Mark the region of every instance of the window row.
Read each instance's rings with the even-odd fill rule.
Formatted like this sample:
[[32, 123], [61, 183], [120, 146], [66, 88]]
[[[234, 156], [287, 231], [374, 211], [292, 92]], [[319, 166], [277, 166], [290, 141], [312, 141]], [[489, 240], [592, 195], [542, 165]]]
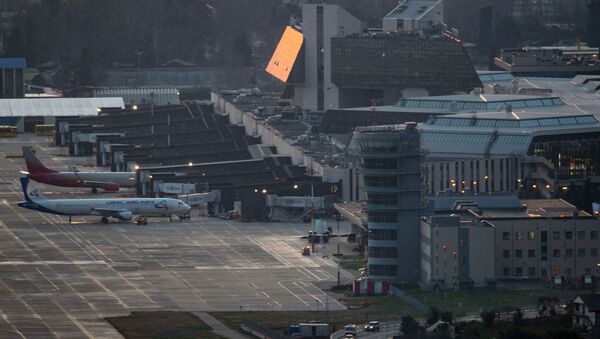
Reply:
[[[519, 276], [523, 276], [523, 268], [521, 267], [515, 267], [514, 272], [514, 274], [511, 274], [511, 269], [508, 267], [504, 267], [503, 270], [503, 275], [506, 276], [512, 276], [510, 275]], [[527, 274], [527, 276], [533, 277], [536, 276], [536, 268], [534, 267], [528, 267]]]
[[396, 212], [385, 212], [373, 211], [369, 211], [368, 214], [368, 221], [370, 222], [385, 223], [396, 223], [397, 221], [397, 217]]
[[397, 240], [397, 231], [392, 229], [370, 229], [369, 232], [369, 239], [372, 240]]
[[387, 247], [369, 246], [368, 249], [368, 257], [373, 258], [397, 258], [397, 247]]
[[397, 186], [397, 177], [393, 176], [366, 176], [364, 177], [365, 185], [368, 187], [387, 187], [392, 188]]
[[[564, 249], [564, 251], [561, 249], [553, 249], [553, 257], [556, 258], [560, 258], [563, 254], [565, 258], [569, 258], [573, 257], [574, 253], [574, 249]], [[577, 248], [577, 257], [581, 258], [586, 257], [588, 252], [587, 249], [583, 248], [579, 248], [578, 250]], [[592, 248], [590, 249], [589, 250], [589, 257], [598, 257], [598, 248]]]
[[368, 265], [368, 271], [369, 275], [376, 276], [397, 276], [398, 272], [398, 270], [397, 265], [385, 265], [372, 264]]
[[[514, 255], [515, 258], [523, 258], [525, 251], [521, 249], [516, 249]], [[528, 249], [527, 251], [526, 249], [527, 257], [530, 258], [534, 258], [536, 257], [536, 253], [535, 249]], [[509, 250], [503, 250], [503, 258], [510, 258], [510, 255], [511, 251]]]
[[368, 169], [376, 169], [389, 170], [393, 170], [397, 169], [397, 159], [370, 159], [368, 158], [363, 160], [363, 168]]
[[[591, 240], [598, 240], [598, 231], [594, 230], [588, 232], [583, 230], [581, 231], [577, 231], [577, 240], [585, 240], [589, 238]], [[572, 240], [574, 235], [574, 231], [553, 231], [552, 236], [553, 240], [562, 240], [560, 239], [568, 240]], [[525, 240], [523, 239], [532, 240], [536, 240], [536, 233], [532, 231], [528, 232], [522, 232], [514, 232], [514, 240]], [[502, 232], [502, 240], [511, 240], [510, 232]], [[546, 239], [542, 239], [542, 241], [546, 241]]]
[[398, 201], [397, 199], [397, 195], [389, 194], [368, 194], [368, 204], [379, 205], [396, 205]]
[[[524, 233], [519, 231], [514, 233], [514, 240], [524, 240], [525, 238], [528, 240], [536, 240], [536, 233], [533, 231], [528, 232]], [[510, 233], [511, 232], [503, 232], [502, 235], [502, 239], [505, 240], [511, 240]]]
[[[563, 231], [565, 232], [558, 231], [554, 231], [553, 230], [552, 235], [553, 240], [561, 240], [561, 236], [562, 234], [564, 240], [572, 240], [574, 235], [574, 231]], [[597, 240], [598, 238], [598, 232], [599, 231], [593, 230], [589, 232], [589, 239], [593, 240]], [[580, 240], [586, 240], [586, 236], [587, 232], [585, 231], [577, 231], [577, 239]]]

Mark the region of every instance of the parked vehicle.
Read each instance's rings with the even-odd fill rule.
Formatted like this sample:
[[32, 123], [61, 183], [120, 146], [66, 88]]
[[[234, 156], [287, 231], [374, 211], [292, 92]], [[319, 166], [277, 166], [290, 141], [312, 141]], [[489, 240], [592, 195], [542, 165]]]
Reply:
[[310, 246], [304, 246], [302, 250], [302, 255], [307, 256], [309, 256], [311, 254], [311, 250]]
[[[330, 235], [329, 232], [325, 232], [322, 234], [313, 231], [309, 231], [308, 234], [308, 242], [311, 243], [328, 243]], [[321, 238], [322, 236], [322, 240], [321, 242]]]

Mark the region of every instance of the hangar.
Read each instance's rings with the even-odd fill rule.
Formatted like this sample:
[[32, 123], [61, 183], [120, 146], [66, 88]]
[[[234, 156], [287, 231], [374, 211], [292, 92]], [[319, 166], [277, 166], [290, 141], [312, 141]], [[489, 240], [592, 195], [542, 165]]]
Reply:
[[0, 125], [9, 125], [16, 126], [19, 132], [33, 132], [36, 124], [54, 124], [57, 117], [96, 116], [100, 114], [103, 109], [112, 108], [124, 108], [124, 103], [122, 98], [118, 97], [104, 97], [100, 98], [64, 98], [0, 99]]

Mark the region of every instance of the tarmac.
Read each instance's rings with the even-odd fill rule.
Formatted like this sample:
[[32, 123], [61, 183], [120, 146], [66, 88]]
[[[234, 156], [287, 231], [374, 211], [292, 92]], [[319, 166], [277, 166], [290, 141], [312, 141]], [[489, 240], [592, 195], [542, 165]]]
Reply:
[[[108, 225], [101, 224], [98, 217], [74, 217], [71, 225], [65, 217], [21, 209], [15, 203], [24, 199], [19, 183], [20, 171], [25, 170], [24, 159], [18, 158], [24, 145], [34, 146], [40, 159], [50, 168], [64, 170], [75, 164], [79, 166], [92, 164], [92, 158], [73, 158], [62, 156], [67, 151], [51, 145], [47, 138], [22, 135], [17, 138], [0, 138], [0, 338], [121, 338], [119, 334], [103, 317], [128, 315], [132, 311], [171, 310], [194, 312], [198, 314], [209, 311], [278, 311], [323, 309], [325, 304], [332, 310], [345, 308], [338, 301], [327, 296], [319, 287], [337, 280], [337, 266], [329, 256], [302, 256], [300, 250], [307, 240], [300, 237], [308, 231], [309, 225], [297, 223], [244, 223], [192, 215], [192, 220], [168, 222], [164, 219], [150, 219], [147, 226], [124, 222], [114, 222]], [[104, 193], [93, 195], [86, 189], [62, 188], [37, 184], [48, 198], [110, 197], [115, 195]], [[344, 284], [352, 279], [351, 273], [341, 269]], [[349, 224], [343, 223], [341, 233], [349, 232]], [[322, 252], [331, 251], [336, 244], [335, 240]]]

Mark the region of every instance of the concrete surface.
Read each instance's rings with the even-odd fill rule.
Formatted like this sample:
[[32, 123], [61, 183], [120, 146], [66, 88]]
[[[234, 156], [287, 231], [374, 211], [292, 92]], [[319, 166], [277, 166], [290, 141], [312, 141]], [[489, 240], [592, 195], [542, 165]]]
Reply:
[[[51, 156], [65, 151], [49, 145], [48, 139], [26, 135], [15, 139], [0, 139], [0, 337], [5, 338], [116, 338], [121, 336], [102, 318], [108, 316], [122, 316], [136, 310], [180, 310], [196, 312], [254, 310], [310, 310], [325, 304], [326, 294], [314, 285], [336, 280], [337, 267], [331, 258], [322, 258], [316, 255], [304, 257], [299, 253], [306, 240], [300, 238], [310, 225], [289, 223], [242, 223], [211, 218], [193, 217], [191, 221], [180, 222], [151, 219], [146, 227], [120, 221], [103, 226], [97, 217], [76, 217], [70, 225], [65, 217], [40, 213], [20, 208], [15, 203], [23, 199], [18, 179], [25, 167], [23, 159], [5, 157], [20, 154], [22, 145], [33, 145], [38, 150], [38, 155], [49, 168], [65, 169], [72, 164], [91, 163], [90, 159]], [[92, 197], [87, 189], [60, 188], [37, 184], [48, 197]], [[343, 305], [330, 297], [329, 309], [342, 309]], [[342, 269], [342, 278], [347, 283], [352, 276]], [[109, 197], [113, 195], [104, 193], [93, 197]]]

